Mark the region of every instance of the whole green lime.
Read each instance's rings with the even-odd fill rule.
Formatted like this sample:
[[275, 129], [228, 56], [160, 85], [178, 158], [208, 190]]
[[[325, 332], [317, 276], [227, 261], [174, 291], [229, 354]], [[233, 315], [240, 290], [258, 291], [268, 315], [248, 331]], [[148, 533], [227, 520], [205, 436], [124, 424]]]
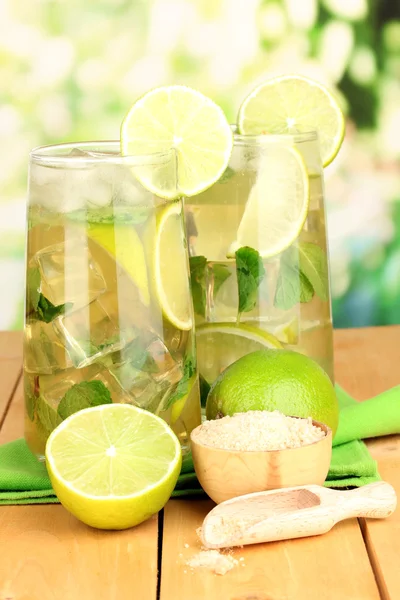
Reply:
[[310, 417], [329, 426], [335, 434], [338, 425], [339, 409], [335, 391], [331, 381], [323, 369], [312, 359], [302, 354], [287, 350], [272, 350], [266, 349], [250, 353], [239, 359], [224, 370], [214, 383], [207, 398], [206, 415], [208, 419], [254, 410], [278, 410], [286, 415], [306, 418]]

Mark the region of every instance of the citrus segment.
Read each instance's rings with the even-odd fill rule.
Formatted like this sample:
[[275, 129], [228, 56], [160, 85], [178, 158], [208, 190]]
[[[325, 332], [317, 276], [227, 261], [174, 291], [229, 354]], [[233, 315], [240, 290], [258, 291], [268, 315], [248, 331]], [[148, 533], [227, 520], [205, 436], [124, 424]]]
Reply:
[[321, 84], [305, 77], [288, 75], [271, 79], [258, 86], [244, 101], [239, 111], [238, 120], [239, 133], [248, 135], [273, 134], [294, 134], [317, 131], [319, 136], [322, 160], [324, 167], [331, 163], [340, 149], [344, 136], [345, 126], [343, 113], [333, 95]]
[[61, 503], [80, 520], [94, 527], [106, 529], [122, 529], [136, 525], [157, 512], [165, 505], [176, 483], [181, 468], [181, 449], [178, 439], [166, 423], [153, 414], [128, 404], [108, 404], [79, 411], [62, 422], [51, 434], [46, 444], [46, 462], [52, 485]]

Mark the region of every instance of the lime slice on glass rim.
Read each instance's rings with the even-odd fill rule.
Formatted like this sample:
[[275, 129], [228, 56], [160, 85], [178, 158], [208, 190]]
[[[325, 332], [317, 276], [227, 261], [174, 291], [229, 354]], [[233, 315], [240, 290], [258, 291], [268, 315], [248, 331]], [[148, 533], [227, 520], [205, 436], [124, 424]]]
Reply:
[[336, 100], [326, 87], [317, 82], [302, 76], [287, 75], [271, 79], [258, 86], [244, 101], [239, 111], [238, 118], [238, 127], [239, 133], [247, 135], [274, 134], [294, 134], [317, 131], [319, 136], [322, 161], [324, 167], [330, 164], [336, 156], [341, 146], [345, 131], [345, 123], [343, 114]]
[[177, 201], [166, 205], [157, 217], [156, 221], [150, 220], [143, 237], [145, 246], [150, 257], [150, 278], [154, 295], [157, 299], [165, 317], [172, 325], [181, 330], [191, 330], [193, 322], [192, 305], [189, 280], [189, 270], [187, 260], [181, 203]]
[[[212, 384], [221, 371], [241, 357], [245, 355], [258, 350], [267, 348], [272, 349], [282, 349], [283, 346], [275, 336], [253, 325], [244, 323], [239, 325], [232, 323], [223, 322], [219, 323], [215, 322], [197, 326], [196, 331], [196, 336], [197, 356], [198, 364], [202, 365], [201, 375], [208, 383]], [[213, 357], [218, 356], [222, 364], [216, 365]], [[210, 347], [214, 349], [210, 354]]]
[[157, 88], [148, 92], [135, 103], [124, 118], [121, 127], [121, 151], [123, 155], [143, 155], [149, 152], [169, 152], [171, 148], [175, 149], [177, 162], [178, 180], [177, 190], [167, 186], [151, 169], [135, 169], [135, 174], [144, 187], [161, 197], [172, 198], [179, 196], [190, 196], [200, 193], [215, 183], [225, 171], [232, 151], [233, 137], [231, 128], [221, 108], [210, 99], [194, 89], [180, 85], [172, 85]]
[[290, 246], [298, 237], [302, 229], [307, 216], [309, 203], [309, 181], [306, 166], [300, 153], [292, 146], [283, 144], [279, 145], [266, 146], [261, 159], [257, 179], [250, 192], [238, 230], [236, 239], [231, 245], [227, 253], [227, 257], [233, 257], [238, 249], [244, 246], [249, 246], [257, 250], [263, 258], [269, 258], [277, 255]]
[[61, 423], [49, 436], [46, 446], [46, 464], [54, 491], [63, 506], [79, 519], [90, 526], [105, 529], [123, 529], [137, 525], [159, 511], [167, 502], [174, 488], [179, 475], [182, 459], [179, 441], [168, 425], [160, 418], [149, 412], [128, 404], [107, 404], [77, 411]]

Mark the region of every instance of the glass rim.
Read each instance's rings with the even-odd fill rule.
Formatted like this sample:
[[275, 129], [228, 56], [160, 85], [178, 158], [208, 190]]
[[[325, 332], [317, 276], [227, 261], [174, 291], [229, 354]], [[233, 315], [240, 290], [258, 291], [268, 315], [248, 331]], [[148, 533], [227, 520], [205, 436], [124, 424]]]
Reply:
[[[134, 155], [122, 155], [114, 150], [120, 150], [120, 140], [99, 140], [95, 141], [71, 142], [38, 146], [32, 149], [29, 154], [30, 161], [45, 166], [67, 166], [74, 167], [105, 163], [135, 166], [158, 165], [168, 163], [174, 156], [175, 151], [172, 147], [167, 150], [160, 151], [156, 150]], [[72, 155], [65, 153], [74, 149], [93, 154], [77, 155]]]
[[264, 145], [272, 143], [280, 143], [284, 142], [291, 143], [298, 143], [315, 141], [319, 140], [318, 131], [312, 131], [289, 134], [291, 133], [271, 134], [241, 134], [237, 132], [237, 125], [231, 125], [232, 133], [233, 131], [234, 144], [239, 145], [244, 145], [253, 144]]

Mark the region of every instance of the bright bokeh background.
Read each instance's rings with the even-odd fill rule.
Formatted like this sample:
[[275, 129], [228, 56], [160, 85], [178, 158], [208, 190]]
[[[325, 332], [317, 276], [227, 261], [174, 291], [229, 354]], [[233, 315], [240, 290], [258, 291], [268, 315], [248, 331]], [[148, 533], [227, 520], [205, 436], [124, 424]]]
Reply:
[[400, 5], [392, 0], [84, 0], [0, 0], [0, 281], [0, 329], [22, 328], [26, 183], [28, 152], [33, 146], [71, 140], [118, 138], [121, 118], [136, 98], [149, 88], [170, 83], [184, 83], [202, 90], [221, 105], [232, 122], [243, 97], [259, 82], [276, 73], [294, 72], [309, 75], [338, 89], [348, 116], [347, 136], [340, 157], [326, 171], [326, 178], [334, 317], [336, 326], [400, 323]]

